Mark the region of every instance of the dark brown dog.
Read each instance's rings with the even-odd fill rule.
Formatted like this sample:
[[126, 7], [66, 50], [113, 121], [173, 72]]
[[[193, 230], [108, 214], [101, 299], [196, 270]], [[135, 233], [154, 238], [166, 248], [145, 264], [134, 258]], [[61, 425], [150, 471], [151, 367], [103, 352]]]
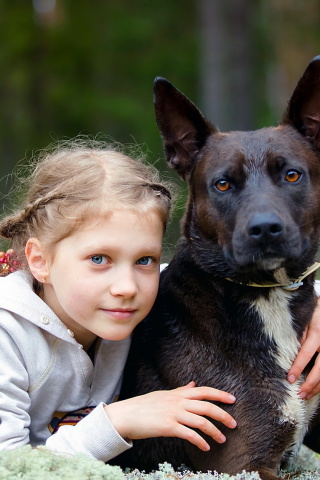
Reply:
[[314, 274], [307, 275], [302, 281], [298, 278], [313, 264], [318, 245], [320, 221], [320, 57], [316, 57], [309, 65], [296, 88], [280, 125], [255, 131], [222, 133], [204, 117], [196, 106], [164, 79], [157, 78], [154, 86], [156, 118], [164, 143], [168, 163], [189, 183], [190, 193], [183, 225], [183, 233], [174, 258], [161, 276], [160, 291], [152, 312], [136, 331], [124, 381], [123, 396], [131, 396], [161, 389], [173, 389], [194, 380], [198, 386], [205, 385], [228, 391], [237, 397], [235, 405], [222, 405], [237, 421], [238, 426], [234, 431], [218, 425], [228, 440], [221, 445], [206, 437], [212, 450], [206, 454], [185, 440], [160, 438], [134, 442], [133, 450], [116, 463], [147, 470], [157, 468], [158, 464], [167, 461], [176, 468], [183, 464], [197, 471], [215, 470], [235, 474], [244, 470], [257, 470], [263, 479], [274, 479], [281, 462], [291, 457], [299, 448], [319, 400], [302, 401], [297, 393], [303, 379], [291, 386], [285, 378], [298, 350], [301, 337], [316, 304], [313, 286]]

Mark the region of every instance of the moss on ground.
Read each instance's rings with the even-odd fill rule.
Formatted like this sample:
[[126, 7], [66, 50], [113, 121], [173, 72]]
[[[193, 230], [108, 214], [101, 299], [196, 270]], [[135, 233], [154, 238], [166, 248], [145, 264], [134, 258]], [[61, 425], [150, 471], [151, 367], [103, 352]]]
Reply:
[[[12, 451], [6, 451], [0, 452], [0, 480], [116, 480], [258, 480], [260, 476], [256, 472], [249, 473], [243, 472], [235, 476], [213, 472], [201, 473], [193, 473], [186, 471], [175, 472], [169, 464], [162, 464], [157, 471], [148, 474], [139, 471], [125, 472], [116, 466], [111, 466], [79, 454], [75, 456], [57, 454], [43, 448], [34, 449], [29, 446], [25, 446]], [[320, 480], [320, 457], [303, 446], [296, 462], [294, 470], [288, 474], [288, 472], [280, 472], [281, 476], [286, 475], [286, 478], [297, 480]]]

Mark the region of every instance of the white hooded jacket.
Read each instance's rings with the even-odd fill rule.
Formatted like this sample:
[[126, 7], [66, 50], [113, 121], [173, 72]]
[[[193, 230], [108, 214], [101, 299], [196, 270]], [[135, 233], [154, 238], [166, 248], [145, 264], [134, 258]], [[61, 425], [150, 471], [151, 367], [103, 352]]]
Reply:
[[[131, 443], [124, 440], [114, 428], [103, 408], [104, 404], [112, 403], [120, 391], [122, 375], [130, 344], [130, 339], [119, 341], [100, 340], [97, 345], [94, 361], [94, 365], [89, 357], [67, 328], [33, 290], [32, 281], [27, 273], [18, 271], [0, 279], [0, 449], [12, 449], [28, 443], [34, 446], [43, 445], [53, 450], [71, 454], [82, 452], [99, 460], [107, 461], [130, 447]], [[60, 427], [57, 432], [51, 435], [48, 426], [56, 412], [71, 412], [88, 406], [96, 407], [75, 426], [68, 425]]]

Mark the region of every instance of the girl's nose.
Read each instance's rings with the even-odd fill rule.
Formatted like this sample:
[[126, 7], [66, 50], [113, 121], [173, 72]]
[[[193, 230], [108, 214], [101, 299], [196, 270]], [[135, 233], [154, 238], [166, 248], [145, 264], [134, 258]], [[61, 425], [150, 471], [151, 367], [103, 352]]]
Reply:
[[126, 268], [121, 269], [117, 269], [114, 276], [110, 289], [110, 293], [114, 296], [121, 296], [130, 298], [136, 295], [138, 290], [137, 282], [134, 273], [132, 269]]

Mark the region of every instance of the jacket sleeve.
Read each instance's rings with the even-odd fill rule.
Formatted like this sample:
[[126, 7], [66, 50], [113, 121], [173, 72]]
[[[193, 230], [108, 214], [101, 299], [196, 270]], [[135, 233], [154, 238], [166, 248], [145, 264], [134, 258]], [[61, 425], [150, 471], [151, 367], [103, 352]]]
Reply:
[[28, 393], [29, 383], [29, 377], [19, 350], [8, 334], [1, 329], [0, 360], [0, 449], [12, 449], [25, 444], [29, 443], [29, 435], [30, 417], [28, 413], [30, 409], [30, 398]]
[[[30, 443], [30, 425], [32, 420], [30, 416], [31, 401], [29, 393], [30, 379], [23, 357], [17, 345], [8, 333], [0, 326], [0, 450], [10, 450], [26, 444]], [[63, 426], [46, 440], [45, 446], [56, 451], [70, 454], [83, 453], [105, 462], [116, 456], [132, 446], [132, 443], [128, 443], [120, 436], [111, 423], [101, 403], [74, 426], [68, 425]], [[46, 408], [44, 399], [44, 409]]]
[[73, 454], [81, 452], [97, 459], [105, 462], [118, 455], [128, 449], [132, 446], [132, 442], [125, 441], [117, 432], [110, 421], [104, 409], [104, 404], [100, 403], [95, 409], [75, 425], [65, 425], [60, 427], [57, 432], [48, 438], [45, 446], [57, 452]]

